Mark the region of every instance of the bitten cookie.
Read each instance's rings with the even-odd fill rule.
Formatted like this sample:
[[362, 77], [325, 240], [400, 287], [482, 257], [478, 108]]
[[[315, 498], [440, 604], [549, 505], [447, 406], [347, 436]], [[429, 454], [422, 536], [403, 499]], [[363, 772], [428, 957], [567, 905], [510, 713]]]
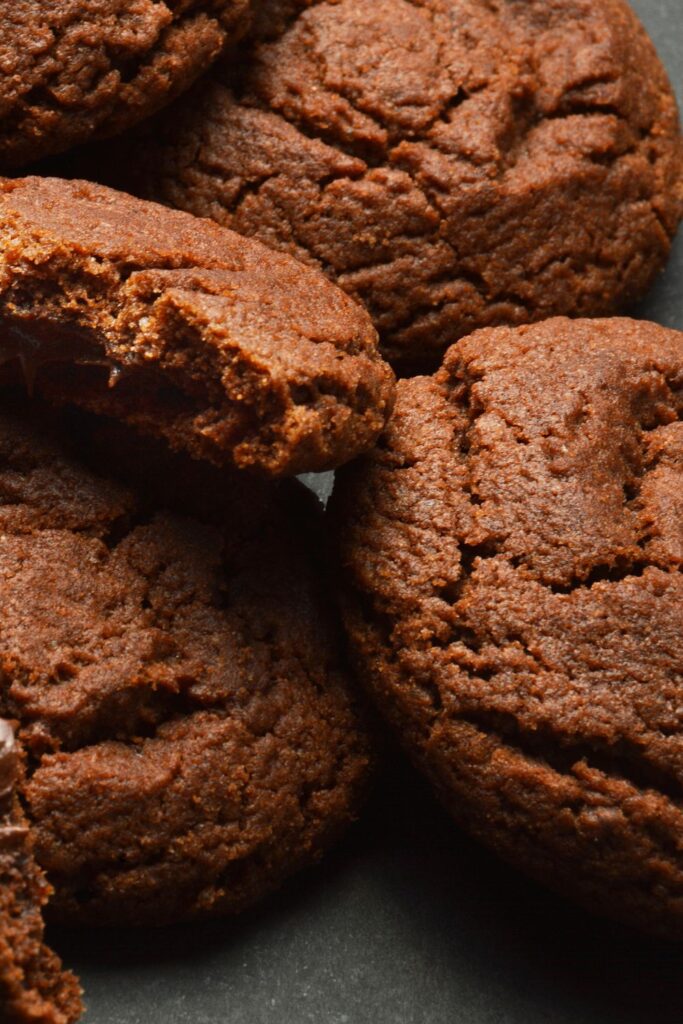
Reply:
[[560, 318], [531, 327], [480, 330], [450, 349], [437, 375], [400, 382], [395, 414], [371, 455], [343, 471], [333, 498], [333, 513], [346, 583], [346, 620], [356, 659], [378, 703], [457, 821], [512, 864], [591, 909], [659, 934], [683, 939], [683, 359], [683, 334], [627, 319], [572, 321]]
[[278, 475], [333, 468], [371, 445], [390, 411], [394, 377], [377, 353], [375, 332], [366, 313], [320, 273], [212, 223], [85, 182], [40, 178], [0, 180], [0, 360], [22, 362], [29, 384], [55, 397], [119, 417], [198, 457]]
[[60, 961], [43, 943], [43, 925], [41, 909], [47, 900], [50, 890], [33, 859], [28, 827], [14, 794], [18, 776], [18, 759], [11, 727], [4, 720], [0, 720], [0, 1019], [5, 1024], [71, 1024], [79, 1018], [83, 1009], [78, 985], [73, 975], [63, 972]]
[[116, 134], [159, 109], [189, 86], [223, 50], [227, 42], [238, 37], [248, 24], [249, 0], [24, 0], [14, 0], [0, 5], [0, 44], [2, 55], [0, 82], [0, 170], [7, 171], [93, 138]]
[[346, 291], [366, 304], [379, 331], [385, 355], [395, 364], [435, 366], [447, 345], [480, 326], [529, 322], [558, 314], [593, 316], [612, 314], [643, 295], [664, 263], [683, 208], [683, 152], [675, 102], [664, 69], [640, 24], [624, 0], [419, 0], [298, 0], [268, 0], [258, 8], [257, 38], [243, 62], [229, 61], [133, 143], [129, 159], [106, 158], [98, 173], [115, 173], [127, 189], [213, 219], [321, 268]]
[[[5, 403], [0, 422], [0, 666], [0, 712], [16, 720], [29, 764], [22, 794], [35, 839], [36, 857], [56, 890], [50, 916], [71, 923], [159, 923], [236, 912], [263, 897], [298, 869], [315, 861], [355, 816], [368, 776], [371, 746], [343, 659], [316, 540], [320, 520], [314, 498], [296, 482], [268, 485], [144, 446], [141, 439], [123, 444], [105, 437], [77, 456], [75, 446], [98, 433], [91, 423], [57, 439], [54, 424], [41, 433], [20, 412], [9, 414]], [[113, 472], [130, 476], [129, 486], [104, 477]]]

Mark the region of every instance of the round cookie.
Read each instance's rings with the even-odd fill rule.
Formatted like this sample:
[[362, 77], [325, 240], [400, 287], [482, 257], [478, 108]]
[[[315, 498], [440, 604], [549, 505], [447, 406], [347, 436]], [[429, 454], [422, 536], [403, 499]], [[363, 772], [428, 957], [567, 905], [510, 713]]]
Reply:
[[0, 719], [0, 1018], [4, 1024], [71, 1024], [79, 1018], [83, 1010], [78, 984], [73, 975], [62, 971], [61, 961], [43, 944], [43, 925], [41, 910], [47, 900], [50, 890], [33, 859], [29, 831], [15, 795], [15, 789], [19, 773], [19, 759], [12, 730], [8, 722]]
[[683, 375], [683, 333], [625, 319], [578, 321], [557, 318], [532, 327], [483, 329], [451, 348], [437, 374], [400, 382], [394, 415], [372, 454], [341, 472], [331, 505], [345, 582], [345, 620], [357, 661], [374, 696], [416, 762], [425, 771], [456, 820], [510, 863], [590, 909], [669, 937], [683, 938]]
[[[10, 415], [5, 401], [0, 421], [0, 600], [4, 609], [0, 629], [0, 712], [16, 720], [29, 764], [22, 794], [35, 839], [36, 857], [56, 890], [50, 917], [69, 923], [155, 924], [240, 911], [277, 887], [287, 876], [316, 860], [355, 816], [368, 776], [371, 746], [341, 651], [337, 624], [329, 605], [317, 541], [319, 516], [314, 498], [294, 481], [269, 486], [146, 446], [139, 440], [120, 442], [79, 421], [59, 438], [53, 423], [39, 431], [20, 411]], [[127, 485], [103, 477], [103, 471], [131, 479]]]
[[683, 209], [683, 150], [675, 101], [664, 70], [640, 23], [624, 0], [419, 0], [325, 0], [293, 3], [271, 0], [259, 9], [256, 40], [248, 59], [223, 65], [132, 144], [130, 159], [113, 161], [110, 154], [94, 174], [115, 172], [132, 191], [216, 220], [318, 267], [367, 307], [379, 331], [385, 356], [405, 370], [418, 365], [433, 367], [449, 344], [480, 326], [523, 323], [555, 315], [596, 316], [614, 313], [644, 294], [665, 261]]
[[377, 336], [365, 311], [316, 271], [215, 224], [90, 183], [38, 177], [0, 181], [0, 362], [20, 361], [31, 388], [126, 420], [148, 433], [165, 437], [173, 446], [219, 464], [230, 462], [274, 476], [330, 469], [369, 447], [386, 420], [393, 396], [393, 374], [377, 353]]
[[0, 38], [2, 42], [2, 74], [0, 78], [0, 170], [6, 172], [96, 137], [112, 136], [153, 113], [182, 92], [222, 53], [227, 42], [238, 37], [247, 28], [250, 0], [30, 0], [15, 0], [0, 5]]

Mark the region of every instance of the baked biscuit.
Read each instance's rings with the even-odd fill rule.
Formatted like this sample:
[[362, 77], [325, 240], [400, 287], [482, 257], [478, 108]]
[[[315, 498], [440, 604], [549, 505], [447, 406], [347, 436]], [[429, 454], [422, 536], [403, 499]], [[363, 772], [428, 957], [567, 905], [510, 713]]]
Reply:
[[0, 44], [2, 52], [2, 72], [0, 76], [0, 172], [15, 169], [93, 138], [115, 134], [155, 112], [187, 88], [224, 49], [227, 42], [237, 38], [248, 26], [249, 0], [31, 0], [14, 0], [0, 5]]
[[394, 376], [378, 355], [374, 330], [366, 313], [320, 273], [212, 223], [85, 182], [43, 178], [0, 180], [0, 360], [22, 362], [30, 385], [55, 397], [117, 416], [201, 458], [277, 475], [330, 469], [371, 445], [390, 411]]
[[4, 1024], [71, 1024], [79, 1018], [83, 1008], [76, 979], [70, 974], [63, 972], [60, 961], [43, 943], [43, 925], [41, 910], [51, 891], [33, 859], [28, 827], [15, 796], [15, 788], [19, 774], [19, 761], [10, 724], [0, 719], [0, 1018]]
[[457, 821], [513, 865], [591, 909], [666, 936], [683, 938], [683, 351], [683, 333], [629, 320], [571, 321], [559, 318], [535, 326], [481, 330], [450, 349], [437, 375], [400, 382], [395, 414], [372, 454], [342, 472], [332, 502], [346, 589], [346, 621], [358, 663], [378, 703]]
[[420, 365], [434, 367], [448, 345], [478, 327], [529, 322], [555, 315], [596, 316], [613, 314], [643, 295], [664, 263], [683, 210], [683, 148], [673, 92], [651, 42], [625, 0], [372, 0], [313, 0], [309, 3], [268, 0], [259, 9], [256, 40], [244, 60], [225, 63], [133, 143], [129, 157], [109, 153], [99, 173], [113, 172], [127, 189], [213, 219], [321, 268], [370, 311], [387, 357], [405, 370]]
[[320, 519], [314, 498], [296, 482], [268, 485], [134, 442], [97, 438], [98, 427], [79, 422], [60, 437], [53, 423], [41, 430], [20, 410], [11, 414], [5, 401], [0, 422], [0, 666], [0, 713], [14, 718], [29, 763], [22, 795], [35, 840], [36, 857], [56, 891], [49, 908], [52, 918], [71, 923], [151, 924], [237, 912], [266, 895], [297, 869], [316, 861], [356, 813], [368, 776], [371, 746], [345, 663], [316, 543]]

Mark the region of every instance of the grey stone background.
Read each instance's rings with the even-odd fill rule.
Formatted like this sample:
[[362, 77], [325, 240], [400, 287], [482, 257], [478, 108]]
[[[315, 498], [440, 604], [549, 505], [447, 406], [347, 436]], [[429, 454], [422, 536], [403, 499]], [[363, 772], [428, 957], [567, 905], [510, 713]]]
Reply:
[[[425, 789], [400, 762], [380, 783], [363, 820], [324, 864], [292, 883], [286, 891], [255, 912], [231, 922], [147, 932], [53, 933], [50, 937], [69, 964], [79, 972], [86, 990], [89, 1024], [669, 1024], [683, 1024], [683, 949], [640, 937], [582, 914], [506, 869], [456, 831], [438, 809]], [[634, 0], [633, 4], [655, 40], [683, 102], [683, 0]], [[683, 329], [683, 234], [667, 271], [638, 314]]]

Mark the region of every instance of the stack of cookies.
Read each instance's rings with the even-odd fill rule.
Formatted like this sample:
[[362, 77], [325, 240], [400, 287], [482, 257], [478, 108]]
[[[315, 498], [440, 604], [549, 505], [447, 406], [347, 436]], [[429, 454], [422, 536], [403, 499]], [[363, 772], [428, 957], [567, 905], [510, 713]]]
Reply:
[[[683, 211], [683, 145], [674, 95], [650, 40], [624, 0], [35, 0], [21, 0], [0, 11], [0, 710], [0, 1017], [11, 1023], [70, 1024], [82, 1012], [77, 984], [43, 944], [41, 910], [67, 925], [162, 924], [242, 911], [319, 857], [358, 814], [382, 745], [377, 708], [458, 824], [525, 873], [596, 912], [665, 937], [683, 936], [683, 333], [622, 317], [662, 270]], [[294, 476], [341, 468], [327, 512]]]

